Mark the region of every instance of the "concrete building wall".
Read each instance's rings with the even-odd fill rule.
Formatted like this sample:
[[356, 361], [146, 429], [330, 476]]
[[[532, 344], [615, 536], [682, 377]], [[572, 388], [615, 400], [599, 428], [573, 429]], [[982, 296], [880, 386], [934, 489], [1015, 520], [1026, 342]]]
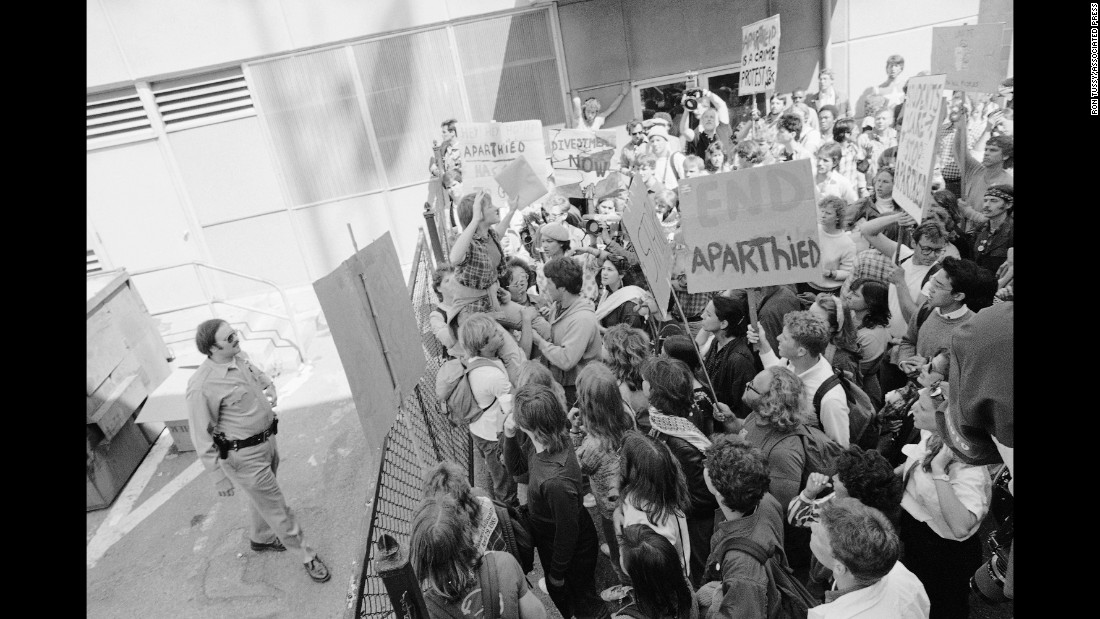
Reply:
[[163, 0], [154, 2], [139, 0], [87, 0], [88, 22], [88, 89], [141, 79], [188, 73], [205, 68], [237, 64], [246, 60], [363, 37], [547, 3], [542, 0], [361, 0]]

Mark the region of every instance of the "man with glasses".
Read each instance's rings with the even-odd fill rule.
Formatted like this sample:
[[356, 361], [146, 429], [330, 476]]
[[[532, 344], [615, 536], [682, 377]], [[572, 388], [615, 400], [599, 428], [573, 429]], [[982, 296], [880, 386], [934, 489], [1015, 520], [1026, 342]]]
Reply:
[[630, 142], [623, 146], [620, 157], [620, 166], [623, 171], [631, 171], [636, 170], [639, 164], [639, 158], [646, 153], [646, 132], [641, 120], [634, 119], [627, 123], [626, 129], [630, 137]]
[[250, 543], [252, 551], [285, 551], [288, 547], [300, 554], [308, 575], [316, 582], [329, 581], [330, 573], [316, 552], [304, 542], [302, 529], [288, 508], [276, 479], [279, 459], [276, 443], [277, 421], [273, 408], [277, 402], [276, 388], [270, 378], [247, 360], [240, 347], [240, 334], [223, 319], [211, 319], [199, 324], [195, 338], [196, 346], [207, 358], [190, 379], [186, 392], [191, 437], [205, 468], [212, 473], [219, 496], [232, 496], [237, 485], [248, 495], [251, 517]]
[[927, 287], [928, 299], [909, 322], [908, 330], [899, 347], [899, 366], [907, 375], [919, 371], [931, 358], [948, 348], [952, 332], [959, 326], [970, 320], [976, 312], [992, 304], [992, 298], [996, 290], [996, 278], [991, 272], [972, 261], [947, 256], [942, 259], [942, 267], [930, 279]]
[[900, 340], [908, 330], [908, 324], [919, 307], [927, 298], [927, 293], [924, 289], [929, 279], [939, 267], [939, 262], [946, 253], [948, 245], [946, 231], [941, 223], [929, 218], [912, 232], [915, 251], [908, 246], [890, 239], [883, 232], [890, 224], [897, 223], [903, 228], [913, 226], [916, 222], [906, 213], [902, 211], [871, 220], [863, 224], [862, 233], [870, 245], [886, 256], [891, 257], [899, 267], [890, 276], [891, 283], [889, 300], [891, 315], [890, 331], [892, 336]]

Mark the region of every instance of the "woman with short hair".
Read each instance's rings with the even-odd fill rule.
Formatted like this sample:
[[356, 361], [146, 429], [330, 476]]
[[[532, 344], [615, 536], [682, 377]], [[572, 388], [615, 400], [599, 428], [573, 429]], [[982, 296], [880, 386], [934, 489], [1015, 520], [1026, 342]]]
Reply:
[[494, 311], [500, 308], [496, 295], [500, 278], [506, 271], [504, 251], [500, 243], [500, 238], [515, 212], [518, 201], [513, 201], [507, 217], [502, 219], [499, 210], [486, 192], [480, 191], [465, 195], [458, 204], [457, 213], [462, 232], [455, 241], [449, 256], [450, 262], [454, 267], [456, 288], [455, 304], [459, 309], [459, 322], [463, 321], [473, 313]]
[[624, 401], [630, 409], [641, 432], [646, 433], [651, 429], [648, 414], [649, 403], [642, 386], [641, 368], [643, 363], [651, 354], [649, 337], [644, 331], [620, 324], [610, 328], [604, 334], [600, 360], [610, 368], [618, 380], [620, 392]]
[[[563, 617], [602, 618], [608, 615], [606, 607], [595, 592], [595, 570], [598, 552], [598, 537], [588, 510], [582, 506], [583, 480], [579, 462], [568, 436], [568, 422], [565, 412], [551, 389], [542, 385], [527, 384], [515, 394], [513, 413], [505, 423], [505, 464], [512, 475], [529, 474], [528, 501], [531, 530], [545, 576], [547, 591]], [[524, 458], [517, 440], [518, 431], [527, 436], [534, 449], [529, 458]]]

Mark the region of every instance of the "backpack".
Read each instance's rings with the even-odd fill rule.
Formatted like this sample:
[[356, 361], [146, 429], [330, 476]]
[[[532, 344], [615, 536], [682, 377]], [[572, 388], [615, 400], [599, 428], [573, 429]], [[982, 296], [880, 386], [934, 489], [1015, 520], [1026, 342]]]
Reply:
[[830, 437], [819, 427], [801, 423], [794, 431], [800, 437], [805, 455], [805, 461], [801, 477], [801, 487], [805, 487], [810, 472], [817, 472], [830, 476], [836, 472], [835, 464], [837, 459], [845, 450], [841, 445]]
[[[768, 588], [767, 592], [768, 608], [767, 613], [768, 619], [803, 619], [807, 617], [809, 608], [816, 606], [818, 602], [802, 583], [794, 576], [793, 571], [786, 563], [782, 548], [778, 548], [771, 555], [759, 544], [748, 538], [727, 537], [721, 541], [713, 556], [717, 554], [723, 562], [729, 552], [739, 551], [750, 556], [763, 565], [768, 578]], [[715, 564], [713, 568], [717, 572], [721, 565]]]
[[534, 542], [530, 530], [529, 518], [524, 507], [518, 509], [507, 505], [493, 498], [494, 507], [508, 550], [518, 561], [525, 574], [531, 572], [534, 566]]
[[479, 358], [467, 366], [459, 359], [451, 359], [441, 364], [436, 377], [436, 396], [445, 415], [453, 426], [457, 427], [470, 424], [478, 420], [485, 411], [496, 403], [496, 397], [486, 408], [481, 408], [474, 397], [468, 376], [469, 372], [476, 368], [488, 366], [496, 367], [492, 360]]
[[850, 444], [857, 445], [864, 449], [873, 449], [877, 447], [880, 428], [880, 422], [874, 406], [866, 392], [851, 380], [848, 375], [834, 370], [834, 374], [824, 381], [817, 390], [813, 398], [814, 411], [818, 416], [818, 423], [823, 431], [823, 426], [820, 419], [821, 411], [821, 401], [828, 392], [838, 384], [842, 385], [849, 411], [849, 436]]
[[[511, 597], [505, 600], [500, 591], [500, 584], [498, 571], [496, 565], [496, 558], [491, 551], [482, 557], [482, 562], [477, 571], [478, 582], [483, 608], [482, 618], [487, 619], [496, 619], [518, 617], [519, 613], [518, 603], [513, 602]], [[454, 619], [466, 619], [466, 615], [452, 606], [446, 605], [436, 594], [425, 594], [424, 600], [430, 616], [435, 618]]]

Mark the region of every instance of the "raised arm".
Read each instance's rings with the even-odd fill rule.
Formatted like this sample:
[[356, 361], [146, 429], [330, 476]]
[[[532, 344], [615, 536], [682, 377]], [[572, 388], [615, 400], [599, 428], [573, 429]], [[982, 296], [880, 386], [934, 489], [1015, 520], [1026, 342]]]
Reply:
[[451, 264], [456, 266], [463, 263], [465, 260], [473, 238], [483, 218], [483, 209], [481, 206], [481, 197], [485, 192], [479, 191], [474, 200], [473, 216], [470, 222], [458, 237], [451, 249], [449, 257]]
[[893, 257], [897, 249], [897, 243], [882, 234], [883, 230], [891, 224], [900, 222], [907, 214], [903, 212], [899, 212], [879, 217], [865, 222], [861, 227], [861, 233], [871, 246], [877, 249], [886, 256]]
[[519, 208], [519, 197], [517, 196], [513, 198], [509, 197], [509, 203], [510, 207], [507, 213], [498, 223], [494, 225], [494, 230], [499, 238], [502, 238], [509, 228], [514, 217]]
[[630, 87], [628, 82], [624, 82], [621, 91], [606, 110], [601, 114], [605, 119], [613, 114], [618, 108], [629, 91]]
[[704, 92], [704, 96], [708, 97], [712, 105], [718, 113], [718, 122], [721, 124], [730, 124], [730, 119], [728, 106], [721, 96], [708, 90]]

